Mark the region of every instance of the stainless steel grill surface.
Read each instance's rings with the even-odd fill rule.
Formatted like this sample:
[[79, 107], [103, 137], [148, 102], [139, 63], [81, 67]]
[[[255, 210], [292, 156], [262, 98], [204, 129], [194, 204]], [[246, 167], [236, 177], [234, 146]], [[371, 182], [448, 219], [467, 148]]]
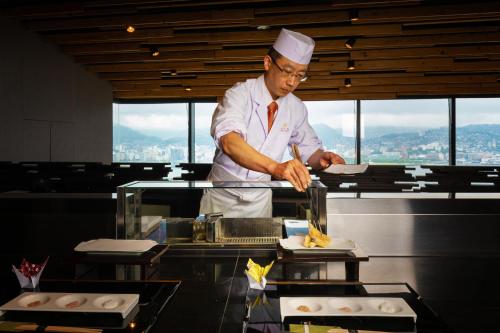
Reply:
[[219, 243], [256, 244], [270, 244], [277, 243], [282, 234], [282, 226], [283, 222], [282, 218], [221, 218], [216, 221], [215, 234], [215, 241]]

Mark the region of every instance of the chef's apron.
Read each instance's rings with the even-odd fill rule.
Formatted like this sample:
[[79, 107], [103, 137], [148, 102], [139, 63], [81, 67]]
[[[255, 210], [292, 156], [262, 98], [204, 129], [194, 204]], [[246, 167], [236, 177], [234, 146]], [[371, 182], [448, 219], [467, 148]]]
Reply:
[[[205, 189], [200, 204], [200, 214], [204, 214], [218, 212], [222, 212], [224, 217], [272, 217], [272, 190], [259, 188], [218, 188], [216, 189]], [[212, 182], [225, 181], [243, 181], [215, 163], [207, 179]], [[262, 179], [256, 181], [268, 181], [270, 176], [263, 174]], [[251, 186], [251, 182], [247, 183]]]

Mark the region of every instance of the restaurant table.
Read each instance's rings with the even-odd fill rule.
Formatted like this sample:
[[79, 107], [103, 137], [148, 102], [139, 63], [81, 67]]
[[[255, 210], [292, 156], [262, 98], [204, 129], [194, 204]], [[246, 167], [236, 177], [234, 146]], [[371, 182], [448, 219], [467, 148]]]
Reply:
[[[259, 291], [249, 289], [248, 279], [244, 272], [249, 257], [262, 266], [276, 259], [276, 250], [253, 249], [169, 249], [161, 256], [157, 275], [163, 280], [131, 281], [109, 281], [63, 280], [56, 278], [60, 267], [65, 274], [67, 265], [53, 257], [50, 259], [40, 285], [41, 291], [69, 291], [90, 292], [94, 290], [102, 292], [118, 292], [121, 286], [127, 286], [122, 292], [132, 292], [135, 285], [138, 293], [146, 286], [150, 288], [165, 285], [165, 292], [160, 301], [166, 299], [165, 306], [156, 306], [157, 311], [147, 311], [151, 316], [141, 319], [143, 324], [134, 323], [136, 332], [143, 332], [138, 328], [144, 328], [149, 333], [165, 333], [204, 332], [233, 333], [259, 329], [258, 307], [248, 314], [250, 304], [259, 304], [256, 297], [263, 294]], [[380, 295], [403, 297], [418, 315], [416, 333], [443, 333], [448, 331], [442, 320], [410, 286], [405, 283], [385, 283], [372, 284], [353, 281], [331, 280], [335, 278], [328, 270], [327, 265], [337, 263], [316, 263], [312, 262], [284, 263], [275, 262], [267, 277], [269, 282], [265, 291], [266, 298], [274, 305], [279, 297], [292, 294], [313, 295], [345, 295], [358, 297]], [[3, 282], [0, 286], [0, 300], [2, 304], [18, 295], [20, 289], [14, 274], [5, 270], [0, 273]], [[278, 332], [288, 329], [275, 321], [271, 326]], [[273, 308], [274, 314], [279, 313], [279, 309]], [[138, 314], [147, 313], [141, 309]], [[96, 290], [86, 286], [98, 287]], [[345, 326], [353, 322], [346, 321]]]

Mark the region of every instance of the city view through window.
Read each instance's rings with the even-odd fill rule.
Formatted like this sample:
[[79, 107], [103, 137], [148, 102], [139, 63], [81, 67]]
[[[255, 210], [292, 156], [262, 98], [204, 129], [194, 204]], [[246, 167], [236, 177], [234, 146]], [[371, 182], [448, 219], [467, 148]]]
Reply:
[[144, 104], [121, 104], [113, 103], [113, 162], [149, 162], [154, 163], [171, 161], [172, 165], [188, 161], [188, 103], [166, 103]]
[[456, 135], [456, 165], [500, 165], [500, 98], [483, 98], [465, 99], [456, 99], [456, 120], [457, 124]]
[[361, 101], [361, 162], [375, 164], [408, 164], [412, 165], [429, 164], [449, 164], [449, 104], [448, 99], [435, 99], [425, 100], [395, 100]]
[[[449, 110], [448, 99], [419, 99], [415, 100], [361, 101], [361, 162], [375, 164], [432, 164], [445, 165], [449, 163]], [[152, 104], [113, 104], [113, 162], [165, 162], [173, 165], [188, 161], [188, 103], [156, 103]], [[457, 165], [500, 165], [500, 152], [497, 143], [500, 139], [500, 98], [456, 99], [457, 111]], [[306, 103], [309, 114], [309, 122], [323, 142], [326, 149], [334, 151], [344, 157], [347, 163], [355, 163], [356, 115], [356, 101], [314, 101]], [[195, 163], [211, 163], [216, 148], [209, 132], [211, 119], [216, 103], [193, 103], [194, 115], [195, 142], [193, 155]], [[286, 153], [282, 160], [290, 159], [290, 155]]]

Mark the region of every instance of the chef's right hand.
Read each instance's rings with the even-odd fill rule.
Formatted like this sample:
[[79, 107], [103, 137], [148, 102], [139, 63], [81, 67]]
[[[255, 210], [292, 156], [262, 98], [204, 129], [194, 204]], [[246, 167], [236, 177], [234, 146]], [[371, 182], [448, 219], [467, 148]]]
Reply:
[[279, 180], [287, 180], [293, 185], [296, 190], [300, 192], [304, 192], [311, 183], [311, 178], [308, 170], [303, 163], [296, 159], [294, 159], [281, 163], [277, 164], [272, 174], [273, 177]]

